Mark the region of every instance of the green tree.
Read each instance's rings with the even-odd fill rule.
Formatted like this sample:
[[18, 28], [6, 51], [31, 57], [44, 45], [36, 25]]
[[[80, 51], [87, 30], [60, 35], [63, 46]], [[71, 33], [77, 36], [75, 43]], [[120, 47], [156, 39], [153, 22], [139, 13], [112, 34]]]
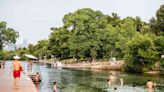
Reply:
[[100, 11], [92, 11], [94, 10], [87, 8], [83, 8], [85, 9], [80, 9], [76, 11], [73, 13], [66, 14], [63, 19], [64, 26], [63, 27], [65, 30], [66, 28], [68, 32], [69, 31], [71, 38], [70, 36], [69, 43], [69, 49], [70, 49], [72, 54], [74, 54], [73, 56], [82, 58], [87, 57], [92, 57], [92, 59], [95, 59], [98, 55], [97, 56], [97, 51], [100, 50], [100, 44], [97, 38], [98, 34], [96, 33], [100, 30], [102, 30], [106, 28], [107, 22], [107, 17], [103, 15]]
[[[152, 18], [150, 23], [147, 23], [141, 20], [139, 16], [135, 18], [129, 17], [122, 19], [115, 13], [111, 13], [113, 14], [111, 16], [105, 15], [99, 11], [95, 11], [91, 9], [87, 8], [83, 8], [85, 9], [80, 9], [72, 13], [66, 14], [63, 19], [63, 26], [58, 28], [51, 28], [52, 32], [49, 38], [48, 49], [48, 50], [52, 52], [50, 53], [56, 56], [64, 59], [65, 58], [69, 58], [71, 57], [80, 59], [91, 58], [94, 60], [98, 58], [109, 58], [112, 56], [114, 56], [118, 58], [125, 58], [127, 69], [131, 71], [140, 72], [142, 72], [142, 70], [151, 69], [153, 65], [154, 65], [156, 61], [159, 61], [161, 53], [162, 55], [163, 53], [163, 38], [161, 37], [163, 32], [163, 23], [163, 15], [162, 17], [163, 12], [163, 8], [158, 9], [157, 14], [156, 13], [157, 18]], [[153, 34], [155, 33], [156, 35]]]
[[140, 32], [143, 26], [143, 24], [140, 18], [140, 17], [137, 16], [135, 20], [136, 20], [136, 27], [137, 31], [139, 31]]
[[27, 49], [26, 53], [31, 54], [35, 56], [43, 58], [45, 56], [47, 56], [49, 58], [51, 55], [50, 50], [49, 52], [48, 47], [49, 41], [47, 40], [40, 40], [36, 43], [38, 44], [32, 45], [34, 44], [29, 44]]
[[164, 73], [164, 59], [161, 59], [160, 62], [160, 71], [163, 75]]
[[156, 51], [157, 49], [158, 53], [157, 57], [156, 58], [158, 62], [159, 60], [160, 68], [161, 73], [164, 73], [164, 58], [161, 58], [161, 55], [164, 55], [164, 36], [158, 36], [156, 40], [155, 38], [155, 44], [157, 48]]
[[29, 44], [28, 47], [28, 53], [30, 54], [34, 54], [35, 49], [36, 50], [34, 45], [33, 44]]
[[117, 56], [116, 51], [117, 53], [116, 49], [117, 49], [115, 44], [118, 40], [117, 36], [118, 36], [119, 31], [117, 30], [115, 30], [117, 29], [113, 27], [112, 24], [108, 24], [106, 28], [103, 30], [101, 30], [97, 32], [98, 36], [97, 35], [98, 38], [97, 39], [99, 40], [101, 49], [99, 50], [102, 50], [98, 52], [102, 52], [97, 54], [102, 55], [102, 57], [101, 56], [99, 57], [103, 58], [101, 57], [108, 59], [113, 56], [117, 57], [115, 56]]
[[159, 9], [157, 10], [156, 14], [156, 18], [152, 18], [150, 21], [150, 25], [151, 29], [152, 32], [158, 35], [160, 35], [164, 36], [164, 5], [161, 5]]
[[8, 45], [16, 42], [16, 38], [18, 38], [18, 31], [17, 33], [14, 29], [10, 28], [7, 27], [7, 23], [5, 22], [0, 22], [0, 50], [2, 50], [4, 46], [4, 45]]
[[137, 27], [135, 19], [131, 17], [128, 17], [123, 19], [121, 24], [120, 27], [116, 27], [116, 30], [119, 30], [117, 38], [119, 38], [117, 42], [116, 41], [116, 46], [119, 50], [120, 48], [120, 58], [122, 58], [125, 53], [124, 51], [126, 48], [127, 43], [126, 45], [126, 43], [130, 40], [131, 40], [133, 36], [135, 36], [137, 31]]
[[55, 55], [56, 57], [65, 58], [67, 57], [68, 59], [69, 55], [68, 43], [69, 37], [69, 31], [64, 28], [51, 28], [52, 32], [53, 31], [50, 36], [49, 41], [48, 49], [50, 50], [51, 54]]
[[151, 34], [145, 34], [143, 35], [139, 33], [137, 33], [132, 39], [128, 41], [126, 45], [127, 45], [125, 51], [125, 53], [124, 57], [126, 61], [125, 68], [124, 66], [125, 70], [127, 70], [133, 72], [141, 72], [145, 71], [144, 69], [148, 70], [149, 68], [150, 70], [155, 63], [156, 61], [156, 56], [158, 55], [158, 51], [155, 49], [157, 49], [154, 42], [155, 38], [155, 36]]
[[41, 56], [42, 57], [46, 56], [49, 57], [50, 55], [48, 52], [47, 45], [48, 47], [48, 40], [42, 40], [38, 41], [38, 43], [34, 46], [35, 52], [34, 50], [34, 55], [38, 57]]

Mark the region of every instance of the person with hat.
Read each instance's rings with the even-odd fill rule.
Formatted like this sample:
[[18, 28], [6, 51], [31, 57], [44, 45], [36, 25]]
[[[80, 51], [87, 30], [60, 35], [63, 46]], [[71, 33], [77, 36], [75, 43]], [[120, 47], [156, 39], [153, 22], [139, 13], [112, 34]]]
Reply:
[[17, 56], [12, 57], [14, 58], [13, 65], [13, 70], [14, 84], [14, 88], [18, 88], [18, 80], [19, 80], [22, 69], [22, 66], [20, 60], [19, 62], [20, 57], [16, 55]]

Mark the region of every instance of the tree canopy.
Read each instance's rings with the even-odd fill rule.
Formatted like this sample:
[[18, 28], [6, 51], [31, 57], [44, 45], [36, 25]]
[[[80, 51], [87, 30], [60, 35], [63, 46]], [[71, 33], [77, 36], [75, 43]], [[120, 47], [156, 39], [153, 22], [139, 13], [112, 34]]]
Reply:
[[7, 23], [3, 21], [0, 21], [0, 61], [2, 59], [6, 59], [10, 57], [9, 53], [8, 53], [5, 51], [3, 51], [4, 46], [8, 45], [13, 44], [16, 42], [16, 38], [18, 38], [18, 32], [16, 32], [13, 28], [7, 27]]
[[2, 50], [5, 45], [8, 45], [13, 43], [13, 45], [16, 41], [16, 38], [18, 38], [18, 32], [17, 32], [12, 28], [7, 27], [7, 23], [5, 22], [1, 22], [0, 20], [0, 50]]

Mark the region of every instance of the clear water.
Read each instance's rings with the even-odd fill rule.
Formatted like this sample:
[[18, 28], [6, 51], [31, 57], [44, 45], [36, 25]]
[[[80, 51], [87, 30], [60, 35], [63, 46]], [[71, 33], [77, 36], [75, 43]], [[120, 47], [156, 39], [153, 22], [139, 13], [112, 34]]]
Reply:
[[[148, 92], [146, 88], [145, 89], [146, 81], [149, 80], [149, 79], [156, 82], [158, 86], [152, 91], [148, 91], [151, 92], [164, 92], [164, 76], [160, 75], [141, 74], [130, 74], [124, 73], [117, 71], [96, 70], [83, 70], [71, 69], [67, 69], [48, 67], [47, 65], [35, 64], [35, 71], [39, 71], [41, 73], [42, 77], [42, 82], [39, 84], [38, 89], [39, 87], [39, 92], [52, 92], [53, 82], [55, 81], [57, 82], [58, 92], [115, 92], [114, 89], [114, 87], [108, 87], [107, 81], [109, 74], [109, 73], [113, 73], [117, 78], [116, 84], [117, 90], [116, 92]], [[123, 78], [124, 82], [124, 86], [122, 87], [120, 87], [120, 78]], [[136, 88], [131, 87], [134, 83], [136, 86]]]
[[[35, 72], [40, 72], [42, 76], [42, 81], [38, 86], [39, 92], [52, 92], [53, 82], [55, 81], [57, 82], [58, 92], [164, 92], [164, 75], [159, 75], [141, 74], [130, 74], [117, 71], [98, 70], [88, 70], [66, 69], [49, 67], [46, 65], [38, 64], [34, 64], [34, 66], [33, 68]], [[109, 74], [109, 73], [113, 73], [117, 78], [116, 84], [117, 90], [118, 91], [114, 91], [114, 87], [108, 87], [107, 81]], [[158, 86], [152, 91], [147, 91], [146, 87], [145, 89], [146, 81], [149, 80], [149, 79], [156, 82]], [[124, 86], [122, 87], [120, 87], [120, 81], [119, 83], [120, 78], [123, 78], [124, 82]], [[11, 68], [11, 62], [7, 62], [5, 68]], [[136, 87], [135, 89], [131, 86], [135, 83]], [[25, 63], [23, 63], [24, 65], [25, 67]]]

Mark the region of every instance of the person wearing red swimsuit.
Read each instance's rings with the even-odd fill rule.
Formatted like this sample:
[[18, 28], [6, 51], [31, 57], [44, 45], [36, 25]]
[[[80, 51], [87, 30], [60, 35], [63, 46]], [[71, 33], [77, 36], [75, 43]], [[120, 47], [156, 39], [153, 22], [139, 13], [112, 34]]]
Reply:
[[18, 80], [19, 80], [22, 69], [21, 62], [19, 61], [20, 57], [16, 55], [17, 56], [12, 57], [14, 58], [13, 65], [13, 70], [14, 84], [14, 88], [18, 88]]

